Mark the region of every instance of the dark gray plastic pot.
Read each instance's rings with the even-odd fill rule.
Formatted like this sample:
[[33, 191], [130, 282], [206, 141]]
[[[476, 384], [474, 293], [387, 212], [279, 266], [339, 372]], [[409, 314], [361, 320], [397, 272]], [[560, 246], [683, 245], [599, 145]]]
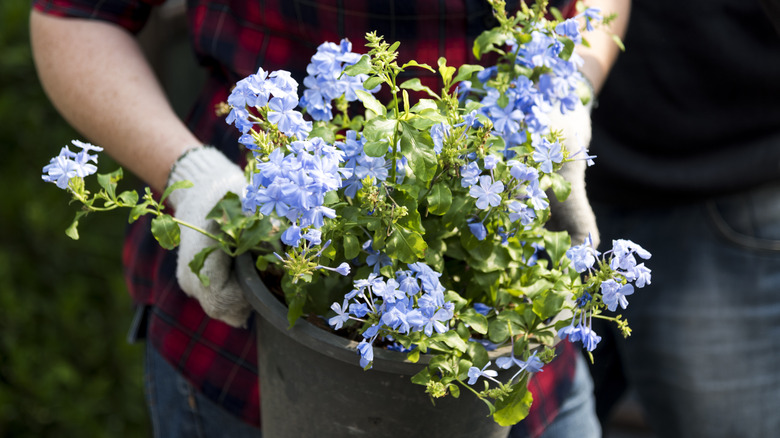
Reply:
[[410, 378], [422, 369], [428, 358], [424, 356], [418, 364], [406, 362], [406, 354], [376, 349], [373, 368], [365, 372], [359, 365], [356, 342], [340, 337], [301, 320], [291, 329], [287, 329], [286, 308], [263, 284], [249, 255], [244, 255], [237, 258], [237, 274], [245, 295], [257, 313], [258, 360], [261, 396], [262, 429], [264, 438], [307, 438], [348, 437], [395, 438], [399, 437], [454, 438], [460, 437], [507, 438], [510, 428], [497, 425], [488, 414], [487, 406], [465, 389], [458, 400], [448, 396], [437, 400], [435, 407], [421, 386], [411, 383]]

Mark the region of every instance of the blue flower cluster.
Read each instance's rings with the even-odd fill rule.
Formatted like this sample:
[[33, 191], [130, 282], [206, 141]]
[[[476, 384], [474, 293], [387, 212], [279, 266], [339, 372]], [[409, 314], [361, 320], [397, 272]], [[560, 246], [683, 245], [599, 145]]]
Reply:
[[444, 289], [439, 280], [440, 274], [423, 262], [407, 264], [408, 270], [397, 270], [395, 278], [384, 278], [376, 274], [370, 274], [368, 278], [355, 281], [353, 290], [346, 294], [342, 303], [333, 303], [331, 308], [336, 314], [328, 320], [333, 328], [338, 330], [350, 319], [362, 322], [376, 321], [362, 333], [363, 339], [359, 344], [357, 350], [360, 356], [360, 365], [364, 368], [370, 367], [373, 360], [373, 345], [377, 338], [381, 338], [383, 329], [402, 334], [422, 332], [429, 337], [435, 333], [446, 333], [449, 329], [448, 323], [453, 316], [454, 304], [445, 300]]
[[298, 84], [291, 76], [289, 72], [282, 70], [275, 71], [269, 74], [260, 68], [257, 73], [251, 75], [238, 82], [227, 99], [231, 109], [226, 119], [227, 124], [233, 124], [243, 134], [238, 141], [252, 150], [256, 148], [254, 138], [251, 134], [252, 127], [261, 120], [250, 112], [250, 108], [260, 109], [267, 108], [267, 120], [276, 126], [281, 133], [300, 140], [306, 139], [312, 128], [312, 122], [304, 120], [302, 113], [294, 109], [300, 104], [297, 92]]
[[[362, 56], [351, 51], [352, 45], [348, 40], [344, 39], [338, 44], [327, 42], [320, 45], [307, 68], [308, 75], [304, 80], [305, 91], [300, 103], [315, 121], [328, 121], [332, 119], [332, 101], [342, 96], [349, 102], [356, 101], [358, 97], [354, 90], [365, 90], [363, 83], [369, 76], [362, 74], [352, 76], [343, 74], [344, 67], [357, 63]], [[375, 92], [378, 88], [369, 92]]]
[[318, 230], [323, 226], [325, 218], [335, 218], [335, 210], [324, 205], [326, 193], [342, 188], [342, 170], [339, 165], [345, 160], [345, 153], [335, 146], [329, 145], [317, 136], [311, 140], [294, 141], [286, 148], [288, 153], [279, 147], [269, 154], [267, 161], [258, 161], [257, 172], [253, 174], [251, 183], [246, 187], [242, 201], [244, 211], [251, 213], [258, 211], [265, 215], [275, 212], [277, 216], [288, 218], [290, 225], [282, 236], [282, 242], [292, 247], [297, 247], [302, 239], [308, 240], [312, 245], [320, 244], [320, 234]]
[[[601, 282], [602, 301], [610, 311], [615, 311], [618, 305], [624, 309], [629, 305], [626, 297], [634, 293], [634, 286], [641, 288], [651, 283], [651, 270], [642, 263], [637, 263], [637, 256], [642, 259], [649, 259], [651, 254], [639, 245], [629, 240], [619, 239], [613, 241], [612, 249], [604, 253], [605, 258], [609, 254], [608, 265], [612, 273], [612, 277]], [[588, 351], [592, 351], [601, 339], [591, 328], [592, 313], [585, 309], [590, 300], [590, 295], [586, 291], [581, 298], [577, 300], [578, 307], [570, 325], [560, 329], [558, 334], [561, 339], [568, 339], [572, 342], [582, 341], [584, 346]], [[593, 272], [595, 264], [601, 254], [593, 246], [589, 236], [582, 245], [572, 246], [565, 254], [572, 262], [573, 267], [578, 273]]]
[[49, 164], [43, 167], [43, 172], [42, 179], [47, 182], [55, 183], [61, 189], [67, 189], [71, 178], [75, 177], [79, 177], [83, 178], [96, 172], [97, 154], [90, 154], [90, 151], [100, 152], [104, 148], [76, 140], [70, 142], [75, 146], [81, 148], [81, 151], [74, 153], [66, 146], [62, 148], [58, 156], [52, 158]]

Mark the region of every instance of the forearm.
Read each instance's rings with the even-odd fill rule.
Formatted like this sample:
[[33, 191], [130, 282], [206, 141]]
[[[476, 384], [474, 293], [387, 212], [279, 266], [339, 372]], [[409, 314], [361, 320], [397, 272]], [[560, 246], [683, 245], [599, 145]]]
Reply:
[[187, 149], [199, 143], [174, 112], [133, 36], [120, 27], [101, 21], [51, 17], [33, 10], [30, 24], [33, 55], [41, 82], [50, 99], [66, 120], [92, 142], [101, 146], [121, 164], [157, 190], [164, 188], [172, 163]]
[[613, 13], [617, 13], [617, 18], [611, 22], [609, 26], [597, 25], [595, 30], [584, 35], [591, 47], [581, 46], [576, 49], [585, 62], [581, 68], [582, 72], [594, 87], [594, 92], [598, 95], [619, 53], [620, 49], [612, 38], [613, 34], [623, 39], [628, 23], [631, 6], [631, 0], [586, 0], [584, 4], [588, 7], [600, 8], [604, 16]]

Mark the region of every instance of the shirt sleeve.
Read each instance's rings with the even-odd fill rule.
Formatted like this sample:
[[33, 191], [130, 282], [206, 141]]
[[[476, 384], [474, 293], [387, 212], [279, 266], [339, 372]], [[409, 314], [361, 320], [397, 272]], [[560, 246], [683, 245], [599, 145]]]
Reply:
[[69, 17], [100, 20], [116, 24], [133, 33], [139, 32], [146, 22], [153, 6], [163, 3], [166, 0], [32, 0], [32, 7], [37, 11], [59, 17]]

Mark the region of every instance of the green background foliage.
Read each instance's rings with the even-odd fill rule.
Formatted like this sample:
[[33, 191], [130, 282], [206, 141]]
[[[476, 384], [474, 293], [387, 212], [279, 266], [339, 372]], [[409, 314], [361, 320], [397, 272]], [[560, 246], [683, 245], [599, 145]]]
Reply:
[[[28, 32], [29, 1], [20, 0], [0, 1], [0, 185], [3, 195], [0, 205], [0, 437], [136, 437], [150, 435], [143, 393], [143, 343], [129, 345], [125, 339], [132, 316], [132, 305], [121, 274], [121, 246], [127, 217], [125, 212], [88, 216], [80, 223], [81, 241], [71, 241], [64, 233], [76, 210], [65, 193], [40, 179], [41, 169], [72, 138], [83, 138], [71, 129], [54, 110], [38, 83], [31, 57]], [[102, 172], [112, 171], [118, 166], [103, 155], [100, 159]]]

